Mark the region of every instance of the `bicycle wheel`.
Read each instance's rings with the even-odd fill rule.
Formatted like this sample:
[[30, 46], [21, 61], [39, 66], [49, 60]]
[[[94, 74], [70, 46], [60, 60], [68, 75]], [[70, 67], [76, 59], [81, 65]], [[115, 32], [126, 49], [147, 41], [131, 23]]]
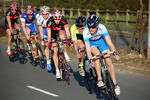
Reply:
[[44, 55], [43, 54], [42, 49], [39, 43], [37, 41], [36, 45], [38, 53], [40, 66], [42, 69], [45, 69], [46, 64], [45, 63]]
[[33, 49], [31, 42], [27, 47], [29, 56], [30, 61], [31, 59], [31, 64], [34, 66], [38, 65], [37, 64], [37, 62], [35, 58], [33, 57], [35, 57]]
[[63, 53], [61, 54], [62, 58], [63, 58], [61, 64], [62, 62], [62, 72], [63, 80], [67, 80], [66, 81], [69, 86], [70, 84], [69, 71], [67, 62]]
[[24, 64], [25, 62], [25, 54], [26, 56], [24, 44], [22, 40], [20, 39], [18, 39], [18, 44], [17, 42], [18, 49], [19, 53], [18, 51], [18, 56], [20, 63]]
[[85, 73], [85, 78], [88, 88], [88, 89], [92, 94], [92, 82], [90, 74], [90, 69], [86, 69], [88, 68], [88, 64], [87, 66], [86, 61], [85, 59], [83, 63], [84, 63], [84, 64], [83, 68]]

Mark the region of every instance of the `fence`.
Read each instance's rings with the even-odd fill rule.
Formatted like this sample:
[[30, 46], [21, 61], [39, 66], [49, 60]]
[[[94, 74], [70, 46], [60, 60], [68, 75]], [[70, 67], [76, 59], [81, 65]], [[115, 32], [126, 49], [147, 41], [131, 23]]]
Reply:
[[[61, 9], [54, 7], [56, 8], [50, 8], [51, 12], [52, 13], [55, 9], [59, 9], [62, 13], [67, 19], [75, 19], [79, 16], [81, 16], [81, 15], [86, 17], [86, 19], [89, 15], [93, 14], [97, 14], [95, 15], [100, 16], [100, 21], [104, 21], [105, 23], [105, 24], [109, 22], [113, 22], [117, 25], [119, 22], [126, 23], [126, 27], [127, 25], [128, 27], [129, 23], [136, 23], [136, 15], [137, 15], [139, 11], [129, 11], [131, 10], [122, 11], [116, 10], [114, 11], [106, 9], [107, 10], [102, 10], [96, 9], [98, 10], [94, 10], [86, 9], [88, 10], [74, 9], [73, 8], [69, 9], [61, 8]], [[1, 14], [5, 14], [6, 10], [10, 7], [8, 6], [0, 6], [0, 12]], [[146, 22], [147, 24], [148, 12], [148, 11], [144, 11], [143, 16], [145, 24]], [[25, 10], [25, 7], [20, 7], [22, 12], [26, 11]], [[39, 9], [41, 8], [37, 7], [34, 7], [35, 10], [39, 12]], [[123, 15], [126, 18], [121, 19], [119, 18]], [[114, 16], [114, 18], [110, 18], [110, 16]], [[130, 19], [132, 16], [132, 20]], [[104, 18], [101, 18], [102, 17]]]

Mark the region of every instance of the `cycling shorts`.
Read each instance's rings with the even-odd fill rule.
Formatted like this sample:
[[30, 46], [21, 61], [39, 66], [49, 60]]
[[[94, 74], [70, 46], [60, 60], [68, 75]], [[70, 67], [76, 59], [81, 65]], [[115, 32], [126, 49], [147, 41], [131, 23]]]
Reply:
[[61, 30], [51, 30], [51, 38], [55, 39], [56, 41], [58, 34], [59, 36], [59, 32], [61, 31], [64, 31], [62, 28]]
[[83, 35], [81, 34], [76, 34], [77, 38], [77, 41], [82, 41], [84, 44]]
[[[15, 25], [20, 23], [17, 21], [15, 22], [11, 22], [12, 28], [15, 29]], [[5, 23], [5, 30], [9, 29], [8, 23]]]
[[101, 54], [102, 53], [106, 51], [109, 51], [109, 49], [103, 36], [101, 36], [101, 38], [97, 40], [91, 40], [89, 41], [90, 45], [90, 48], [94, 47], [98, 47], [98, 48]]
[[32, 35], [32, 33], [37, 32], [36, 27], [34, 23], [30, 24], [32, 25], [26, 25], [26, 27], [28, 27], [31, 31], [30, 32], [31, 34], [29, 35]]

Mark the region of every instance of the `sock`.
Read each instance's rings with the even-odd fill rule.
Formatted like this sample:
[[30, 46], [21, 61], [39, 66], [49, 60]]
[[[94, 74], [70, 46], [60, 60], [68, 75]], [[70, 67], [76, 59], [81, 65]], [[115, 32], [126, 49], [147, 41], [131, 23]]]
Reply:
[[59, 72], [59, 69], [56, 69], [56, 72]]
[[113, 83], [116, 85], [117, 84], [116, 79]]
[[48, 59], [47, 62], [47, 64], [50, 64], [50, 59]]
[[7, 51], [11, 50], [10, 49], [10, 46], [8, 46]]
[[98, 80], [102, 80], [102, 78], [98, 78]]

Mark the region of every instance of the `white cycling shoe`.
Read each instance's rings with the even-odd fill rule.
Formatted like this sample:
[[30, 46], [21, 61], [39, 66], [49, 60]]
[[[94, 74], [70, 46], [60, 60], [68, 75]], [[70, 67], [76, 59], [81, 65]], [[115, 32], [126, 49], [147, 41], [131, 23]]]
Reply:
[[67, 53], [68, 52], [64, 52], [64, 56], [65, 56], [67, 62], [70, 62], [70, 58]]
[[56, 77], [57, 79], [61, 78], [61, 75], [59, 70], [56, 70]]
[[104, 87], [105, 86], [102, 80], [98, 80], [98, 84], [97, 82], [98, 87]]
[[121, 91], [120, 92], [120, 88], [117, 84], [115, 87], [115, 91], [116, 95], [120, 95]]

